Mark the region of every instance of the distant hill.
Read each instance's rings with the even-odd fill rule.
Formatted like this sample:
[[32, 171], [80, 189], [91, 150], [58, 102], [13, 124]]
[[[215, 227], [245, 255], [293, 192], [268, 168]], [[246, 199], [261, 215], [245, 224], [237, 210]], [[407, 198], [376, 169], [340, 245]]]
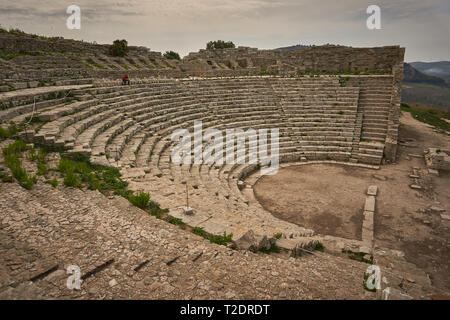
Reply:
[[[404, 63], [404, 79], [402, 91], [402, 102], [409, 103], [416, 103], [449, 111], [450, 109], [450, 85], [443, 79], [435, 75], [437, 73], [429, 74], [417, 69], [412, 64]], [[439, 75], [443, 74], [446, 69], [439, 63], [428, 63], [416, 62], [415, 65], [424, 70], [429, 70], [433, 68], [437, 68], [440, 70]]]
[[[300, 49], [313, 47], [313, 45], [303, 45], [299, 44], [297, 45], [296, 45], [284, 47], [278, 48], [274, 50], [276, 50], [287, 51]], [[323, 46], [335, 46], [346, 47], [344, 46], [336, 45], [327, 43]]]
[[413, 67], [411, 64], [405, 63], [404, 64], [404, 81], [407, 82], [421, 83], [432, 84], [441, 85], [445, 84], [445, 80], [439, 77], [429, 75], [422, 72]]
[[438, 85], [422, 83], [404, 82], [402, 88], [402, 102], [407, 103], [416, 103], [438, 108], [445, 111], [450, 112], [450, 85], [447, 84], [443, 85]]
[[[275, 50], [288, 51], [314, 47], [314, 45], [308, 45], [298, 44], [294, 46], [285, 47], [274, 49]], [[350, 48], [352, 47], [346, 46], [342, 46], [337, 44], [333, 44], [327, 43], [328, 44], [321, 45], [319, 46], [340, 47]]]
[[305, 48], [311, 47], [307, 45], [302, 45], [298, 44], [298, 45], [289, 46], [287, 47], [283, 47], [275, 49], [276, 50], [287, 51], [291, 50], [295, 50]]
[[410, 63], [411, 66], [420, 71], [428, 75], [435, 76], [443, 79], [448, 83], [450, 83], [450, 61], [441, 61], [439, 62], [414, 62]]

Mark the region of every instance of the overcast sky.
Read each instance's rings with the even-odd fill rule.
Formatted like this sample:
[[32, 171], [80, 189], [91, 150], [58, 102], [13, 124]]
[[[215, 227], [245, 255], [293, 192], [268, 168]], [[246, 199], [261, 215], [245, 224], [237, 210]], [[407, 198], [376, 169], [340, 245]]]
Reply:
[[[359, 47], [389, 45], [400, 45], [406, 47], [406, 61], [431, 61], [450, 60], [450, 0], [241, 0], [120, 0], [116, 1], [98, 0], [18, 0], [10, 1], [2, 0], [0, 7], [0, 25], [5, 28], [16, 27], [28, 32], [43, 35], [58, 36], [101, 43], [110, 43], [116, 39], [127, 39], [130, 45], [142, 45], [157, 51], [175, 50], [183, 56], [204, 47], [209, 40], [231, 40], [237, 45], [256, 47], [263, 49], [269, 49], [298, 44], [313, 44], [317, 45], [329, 43]], [[366, 10], [369, 4], [375, 4], [381, 7], [381, 30], [367, 30], [366, 25], [367, 15]], [[71, 4], [77, 4], [81, 9], [81, 30], [68, 30], [66, 26], [67, 8]]]

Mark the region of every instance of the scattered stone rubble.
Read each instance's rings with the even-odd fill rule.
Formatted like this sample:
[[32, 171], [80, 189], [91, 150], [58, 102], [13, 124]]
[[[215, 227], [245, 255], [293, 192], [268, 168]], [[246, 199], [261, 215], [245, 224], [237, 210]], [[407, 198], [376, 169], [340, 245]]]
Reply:
[[425, 156], [425, 160], [427, 167], [433, 170], [437, 170], [450, 171], [450, 150], [444, 149], [432, 148], [430, 148], [426, 151]]

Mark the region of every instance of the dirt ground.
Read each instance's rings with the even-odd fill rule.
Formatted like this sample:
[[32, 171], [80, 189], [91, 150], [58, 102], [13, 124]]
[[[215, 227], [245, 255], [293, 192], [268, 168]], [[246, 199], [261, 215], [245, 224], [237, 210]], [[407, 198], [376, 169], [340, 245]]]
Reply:
[[[450, 173], [440, 172], [439, 176], [429, 175], [422, 156], [424, 149], [431, 147], [450, 148], [450, 137], [436, 133], [427, 125], [417, 121], [408, 113], [403, 113], [400, 120], [399, 145], [396, 164], [381, 165], [380, 171], [346, 166], [330, 165], [302, 165], [280, 169], [277, 175], [261, 177], [254, 186], [254, 194], [263, 207], [279, 218], [312, 229], [318, 234], [361, 240], [362, 215], [367, 187], [371, 185], [377, 185], [379, 189], [374, 220], [375, 244], [381, 247], [404, 251], [406, 259], [428, 273], [434, 286], [445, 291], [450, 291], [450, 221], [441, 218], [440, 213], [429, 209], [435, 207], [445, 210], [444, 214], [450, 214]], [[417, 191], [410, 188], [414, 181], [409, 175], [413, 174], [413, 168], [419, 168], [421, 190]], [[380, 176], [384, 177], [386, 181], [380, 180]]]
[[352, 167], [325, 165], [309, 165], [293, 166], [279, 170], [278, 174], [273, 176], [264, 176], [255, 184], [254, 191], [255, 196], [264, 207], [277, 217], [299, 225], [311, 228], [318, 234], [327, 234], [346, 238], [357, 239], [361, 238], [361, 228], [363, 217], [362, 211], [365, 199], [366, 180], [374, 173], [370, 170], [356, 169]]

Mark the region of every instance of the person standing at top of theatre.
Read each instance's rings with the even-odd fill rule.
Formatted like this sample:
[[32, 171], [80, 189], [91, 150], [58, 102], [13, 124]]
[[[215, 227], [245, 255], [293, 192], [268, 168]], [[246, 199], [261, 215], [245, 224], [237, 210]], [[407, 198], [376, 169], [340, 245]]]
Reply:
[[124, 75], [122, 79], [122, 85], [128, 85], [126, 84], [130, 85], [130, 81], [128, 75]]

